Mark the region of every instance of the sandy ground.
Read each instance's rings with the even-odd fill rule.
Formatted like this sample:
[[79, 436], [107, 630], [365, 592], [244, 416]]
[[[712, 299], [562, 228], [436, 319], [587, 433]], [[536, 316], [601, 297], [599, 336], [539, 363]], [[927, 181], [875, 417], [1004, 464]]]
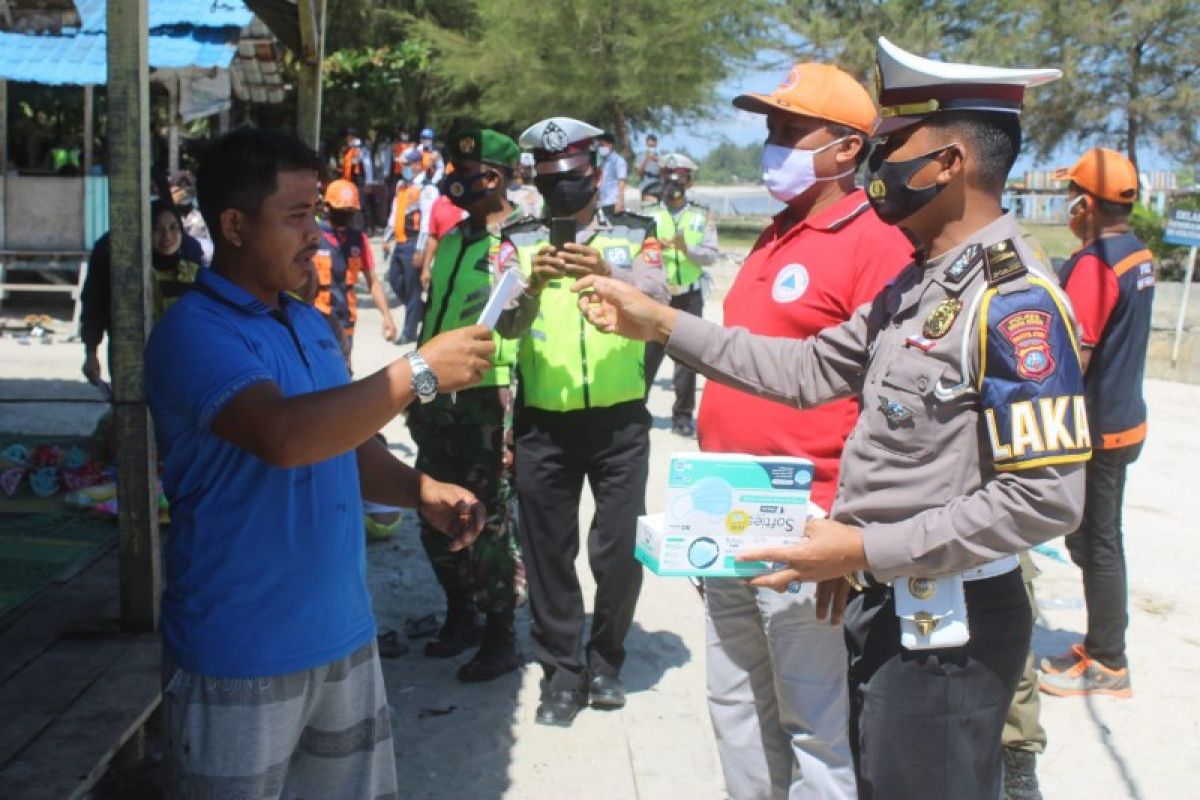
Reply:
[[[416, 798], [719, 798], [725, 795], [704, 700], [704, 619], [702, 605], [688, 582], [647, 575], [629, 645], [625, 679], [630, 692], [627, 708], [617, 712], [584, 711], [569, 731], [533, 725], [540, 671], [535, 665], [486, 685], [464, 686], [453, 677], [461, 658], [441, 661], [423, 658], [417, 641], [408, 656], [385, 662], [402, 796]], [[1142, 458], [1130, 471], [1125, 510], [1131, 592], [1129, 648], [1135, 692], [1133, 700], [1044, 698], [1042, 718], [1051, 742], [1039, 769], [1046, 798], [1179, 798], [1196, 796], [1192, 772], [1200, 760], [1200, 604], [1193, 598], [1191, 564], [1200, 562], [1200, 497], [1189, 469], [1200, 462], [1199, 386], [1147, 381], [1152, 430]], [[369, 546], [369, 578], [381, 627], [401, 628], [406, 620], [441, 611], [444, 603], [420, 548], [412, 516], [394, 540]], [[22, 344], [9, 337], [0, 339], [0, 398], [99, 398], [79, 377], [81, 346], [66, 342]], [[1037, 585], [1041, 609], [1034, 645], [1039, 654], [1057, 653], [1081, 638], [1085, 622], [1079, 578], [1059, 540], [1051, 545], [1057, 557], [1035, 556], [1044, 573]], [[0, 401], [0, 432], [86, 433], [103, 405], [47, 403], [16, 405]], [[661, 511], [668, 454], [695, 446], [669, 433], [669, 364], [665, 364], [649, 404], [655, 416], [647, 507]], [[368, 307], [361, 316], [354, 360], [361, 376], [404, 352], [381, 339], [377, 311]], [[384, 429], [396, 454], [408, 461], [416, 454], [401, 419]], [[719, 320], [718, 300], [736, 268], [729, 262], [717, 271], [717, 294], [706, 315]], [[581, 521], [586, 530], [593, 509], [586, 494]], [[592, 585], [584, 562], [578, 566], [588, 595]], [[521, 634], [527, 649], [527, 612], [521, 611]]]

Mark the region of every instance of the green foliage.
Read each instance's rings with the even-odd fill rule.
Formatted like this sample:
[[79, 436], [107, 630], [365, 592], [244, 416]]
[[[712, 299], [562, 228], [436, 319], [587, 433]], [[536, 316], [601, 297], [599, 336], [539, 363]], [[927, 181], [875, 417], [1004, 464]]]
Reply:
[[446, 28], [428, 19], [413, 19], [413, 30], [432, 41], [438, 54], [432, 69], [446, 84], [471, 101], [463, 114], [515, 131], [551, 114], [575, 117], [614, 131], [621, 149], [627, 151], [631, 130], [643, 131], [697, 119], [710, 106], [716, 85], [753, 57], [761, 38], [765, 0], [751, 0], [733, 5], [723, 0], [696, 0], [687, 4], [644, 0], [543, 0], [477, 0], [474, 24]]
[[724, 140], [713, 148], [699, 164], [700, 168], [699, 174], [702, 182], [720, 184], [747, 183], [758, 183], [761, 178], [762, 145], [758, 143], [738, 145], [728, 140]]
[[391, 131], [397, 124], [418, 114], [420, 82], [413, 80], [413, 76], [428, 71], [432, 50], [428, 42], [418, 38], [409, 38], [396, 45], [339, 50], [328, 56], [324, 63], [326, 101], [323, 124], [331, 134], [348, 127]]
[[1024, 126], [1028, 142], [1039, 155], [1047, 156], [1062, 144], [1098, 143], [1124, 151], [1135, 161], [1139, 144], [1153, 144], [1185, 161], [1200, 156], [1197, 114], [1200, 109], [1200, 17], [1195, 0], [1142, 0], [1117, 4], [1108, 0], [870, 0], [848, 3], [837, 0], [788, 0], [782, 17], [801, 38], [793, 51], [798, 58], [830, 59], [866, 80], [872, 74], [874, 40], [882, 34], [906, 49], [938, 58], [1008, 66], [1041, 66], [1062, 68], [1064, 79], [1027, 93]]
[[[1167, 244], [1163, 241], [1166, 225], [1166, 218], [1156, 214], [1150, 209], [1139, 203], [1135, 205], [1130, 221], [1134, 233], [1151, 249], [1159, 263], [1162, 278], [1166, 280], [1182, 280], [1188, 251], [1186, 247]], [[1200, 210], [1200, 194], [1189, 194], [1176, 197], [1171, 204], [1172, 209]]]

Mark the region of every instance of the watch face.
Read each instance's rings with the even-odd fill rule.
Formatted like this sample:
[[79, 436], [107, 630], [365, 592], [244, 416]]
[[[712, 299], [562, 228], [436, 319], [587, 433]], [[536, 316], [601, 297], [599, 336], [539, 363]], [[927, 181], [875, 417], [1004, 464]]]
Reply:
[[422, 398], [437, 394], [438, 383], [436, 377], [431, 371], [426, 369], [418, 372], [413, 376], [413, 387], [415, 392]]

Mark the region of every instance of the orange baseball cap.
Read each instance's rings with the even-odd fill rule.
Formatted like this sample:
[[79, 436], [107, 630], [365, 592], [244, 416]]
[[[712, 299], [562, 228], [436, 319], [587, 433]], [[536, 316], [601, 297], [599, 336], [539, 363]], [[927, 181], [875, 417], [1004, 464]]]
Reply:
[[750, 93], [739, 95], [733, 99], [733, 106], [754, 113], [767, 114], [773, 109], [844, 125], [870, 136], [878, 123], [878, 112], [866, 89], [848, 73], [833, 65], [812, 62], [796, 64], [781, 85], [770, 94]]
[[330, 183], [327, 188], [324, 197], [325, 202], [333, 208], [341, 210], [360, 210], [358, 190], [350, 181], [339, 179]]
[[1139, 179], [1136, 167], [1128, 158], [1114, 150], [1097, 147], [1084, 153], [1074, 165], [1068, 168], [1060, 168], [1055, 171], [1054, 178], [1060, 181], [1071, 181], [1088, 193], [1103, 200], [1124, 204], [1132, 204], [1138, 197]]

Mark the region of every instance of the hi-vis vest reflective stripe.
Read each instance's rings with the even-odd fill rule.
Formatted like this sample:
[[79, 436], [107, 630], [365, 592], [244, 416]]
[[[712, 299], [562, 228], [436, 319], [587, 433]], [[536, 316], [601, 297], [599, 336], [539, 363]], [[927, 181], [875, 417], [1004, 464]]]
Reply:
[[[688, 286], [701, 280], [702, 267], [674, 249], [674, 242], [677, 232], [676, 221], [669, 208], [661, 204], [653, 213], [657, 228], [657, 235], [663, 246], [663, 266], [668, 282], [672, 286]], [[685, 242], [690, 250], [698, 245], [703, 241], [708, 215], [707, 210], [689, 203], [680, 214], [678, 220], [679, 227], [683, 232]]]
[[[561, 412], [614, 405], [645, 397], [644, 343], [597, 331], [581, 314], [577, 304], [578, 296], [570, 291], [570, 278], [549, 282], [541, 292], [539, 313], [530, 330], [520, 341], [518, 360], [522, 394], [526, 405], [544, 410]], [[587, 244], [601, 252], [610, 263], [628, 267], [640, 252], [645, 231], [622, 228], [612, 231], [602, 231]], [[533, 257], [540, 248], [549, 243], [549, 230], [543, 226], [534, 230], [512, 234], [510, 238], [516, 248], [521, 268], [527, 277], [531, 274]]]
[[357, 302], [355, 287], [364, 265], [363, 247], [367, 246], [366, 237], [357, 231], [351, 230], [345, 246], [339, 245], [337, 234], [322, 222], [318, 253], [312, 258], [317, 273], [319, 289], [313, 305], [323, 314], [335, 316], [348, 336], [352, 334], [357, 315]]
[[[439, 242], [432, 268], [429, 300], [420, 338], [422, 345], [436, 334], [476, 324], [492, 289], [491, 263], [500, 243], [497, 237], [485, 235], [473, 241], [467, 241], [461, 224]], [[509, 387], [517, 343], [492, 334], [496, 345], [492, 369], [484, 374], [480, 387]]]

